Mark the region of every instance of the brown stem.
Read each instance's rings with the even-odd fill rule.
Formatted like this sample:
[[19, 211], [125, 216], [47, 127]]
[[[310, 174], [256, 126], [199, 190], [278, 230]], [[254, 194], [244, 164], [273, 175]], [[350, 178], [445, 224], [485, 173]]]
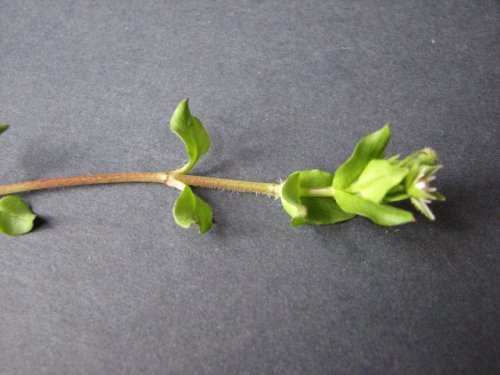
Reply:
[[0, 185], [0, 195], [43, 189], [76, 186], [101, 184], [120, 183], [142, 182], [159, 183], [165, 183], [167, 179], [168, 175], [162, 172], [134, 172], [130, 173], [99, 174], [95, 175], [61, 177], [57, 178], [43, 179], [23, 182], [10, 184]]
[[129, 173], [99, 174], [94, 175], [61, 177], [21, 182], [10, 184], [0, 185], [0, 195], [10, 194], [42, 189], [89, 185], [120, 183], [135, 183], [139, 182], [148, 183], [159, 183], [174, 187], [181, 190], [185, 184], [192, 186], [199, 187], [231, 190], [245, 192], [251, 192], [261, 194], [274, 195], [278, 195], [278, 184], [217, 178], [199, 176], [185, 175], [163, 172], [133, 172]]

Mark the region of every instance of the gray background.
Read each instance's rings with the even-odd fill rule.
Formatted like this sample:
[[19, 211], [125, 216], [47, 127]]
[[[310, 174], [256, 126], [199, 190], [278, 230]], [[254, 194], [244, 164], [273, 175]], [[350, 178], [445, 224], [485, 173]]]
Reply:
[[498, 38], [499, 6], [497, 1], [114, 1], [90, 2], [0, 0], [0, 120], [12, 126], [1, 138], [0, 180], [5, 183], [54, 176], [141, 170], [170, 170], [186, 160], [182, 143], [168, 131], [168, 121], [178, 102], [189, 95], [193, 113], [201, 118], [213, 139], [213, 147], [192, 173], [273, 182], [298, 169], [334, 169], [349, 155], [356, 140], [387, 122], [394, 124], [390, 153], [407, 153], [429, 145], [437, 150], [444, 165], [436, 183], [449, 201], [432, 206], [438, 219], [434, 224], [420, 216], [416, 224], [392, 228], [379, 227], [361, 218], [336, 226], [291, 228], [279, 202], [249, 194], [197, 190], [214, 207], [216, 224], [204, 237], [176, 226], [170, 212], [178, 192], [162, 186], [148, 184], [74, 188], [21, 194], [41, 218], [35, 231], [21, 238], [0, 237], [0, 374], [161, 374], [348, 374], [485, 374], [499, 372], [499, 183]]

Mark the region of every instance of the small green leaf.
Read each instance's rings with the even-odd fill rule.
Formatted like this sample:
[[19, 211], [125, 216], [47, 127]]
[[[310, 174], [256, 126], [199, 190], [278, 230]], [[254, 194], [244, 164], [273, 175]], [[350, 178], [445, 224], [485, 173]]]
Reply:
[[347, 161], [340, 166], [336, 171], [333, 181], [333, 185], [335, 189], [341, 190], [346, 188], [354, 182], [359, 177], [363, 170], [371, 160], [384, 158], [385, 153], [385, 148], [390, 139], [391, 133], [390, 127], [387, 124], [380, 129], [366, 136], [357, 144], [352, 154]]
[[330, 188], [333, 180], [333, 175], [327, 172], [319, 170], [307, 170], [292, 173], [282, 186], [282, 203], [285, 210], [292, 218], [291, 225], [296, 226], [306, 223], [317, 224], [332, 224], [352, 219], [355, 215], [342, 211], [332, 197], [315, 197], [307, 196], [307, 192], [313, 190], [325, 190]]
[[300, 187], [303, 189], [316, 189], [327, 188], [331, 186], [332, 182], [334, 176], [330, 173], [325, 171], [319, 170], [304, 170], [299, 172], [300, 174]]
[[199, 226], [199, 233], [202, 234], [208, 231], [212, 225], [213, 212], [211, 207], [205, 202], [194, 194], [189, 186], [187, 184], [182, 191], [175, 204], [173, 209], [173, 213], [176, 223], [182, 227], [187, 229], [194, 223]]
[[32, 212], [27, 204], [20, 198], [16, 196], [7, 196], [0, 199], [0, 232], [8, 235], [15, 236], [21, 235], [30, 232], [33, 227], [33, 223], [36, 216]]
[[283, 206], [285, 210], [290, 216], [292, 218], [291, 223], [292, 226], [299, 226], [305, 223], [305, 218], [307, 214], [307, 210], [305, 206], [302, 205], [300, 198], [300, 172], [293, 172], [282, 185], [281, 194], [281, 201]]
[[333, 198], [311, 197], [302, 197], [300, 202], [307, 208], [306, 223], [325, 225], [323, 224], [333, 224], [349, 220], [355, 217], [357, 215], [345, 212], [341, 209]]
[[398, 167], [393, 165], [387, 160], [380, 159], [376, 159], [370, 161], [359, 177], [346, 191], [356, 193], [369, 200], [379, 203], [385, 196], [389, 190], [401, 182], [408, 173], [407, 169]]
[[337, 202], [341, 209], [347, 212], [360, 215], [368, 218], [379, 225], [392, 226], [414, 221], [413, 215], [408, 211], [393, 207], [388, 205], [376, 203], [354, 194], [347, 193], [342, 191], [336, 191], [334, 195]]
[[9, 127], [9, 125], [5, 124], [0, 124], [0, 134], [7, 130]]
[[189, 171], [204, 154], [209, 150], [211, 143], [209, 136], [199, 119], [191, 115], [188, 104], [188, 99], [184, 99], [177, 107], [170, 121], [170, 129], [184, 142], [189, 159], [188, 163], [181, 168], [175, 171], [176, 173], [183, 174]]

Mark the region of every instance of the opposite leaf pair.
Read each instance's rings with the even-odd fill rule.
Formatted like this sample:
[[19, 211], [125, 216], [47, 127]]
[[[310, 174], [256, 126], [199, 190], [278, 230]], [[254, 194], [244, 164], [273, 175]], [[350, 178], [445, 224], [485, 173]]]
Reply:
[[[171, 119], [170, 128], [184, 143], [189, 159], [187, 163], [181, 168], [174, 171], [173, 174], [179, 175], [186, 174], [209, 149], [211, 144], [208, 134], [201, 123], [199, 119], [191, 115], [188, 104], [188, 99], [184, 99], [178, 106]], [[212, 225], [213, 212], [211, 206], [194, 194], [189, 186], [178, 181], [178, 185], [182, 187], [182, 191], [175, 204], [173, 210], [173, 215], [176, 223], [182, 227], [187, 229], [194, 223], [198, 225], [200, 233], [204, 233], [210, 229]]]

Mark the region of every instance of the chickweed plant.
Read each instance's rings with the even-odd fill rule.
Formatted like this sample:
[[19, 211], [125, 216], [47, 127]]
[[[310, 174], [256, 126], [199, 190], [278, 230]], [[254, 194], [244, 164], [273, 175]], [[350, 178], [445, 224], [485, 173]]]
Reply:
[[[306, 224], [334, 224], [362, 216], [382, 226], [394, 226], [415, 221], [412, 212], [391, 205], [396, 201], [410, 200], [414, 207], [429, 219], [436, 219], [428, 206], [433, 200], [445, 200], [429, 183], [435, 178], [434, 174], [441, 166], [437, 164], [437, 155], [432, 149], [424, 148], [403, 158], [398, 155], [385, 158], [385, 149], [390, 139], [391, 130], [388, 124], [361, 139], [355, 147], [350, 157], [333, 172], [318, 170], [303, 170], [292, 172], [284, 182], [276, 183], [246, 181], [191, 175], [190, 171], [209, 149], [211, 144], [209, 136], [200, 120], [191, 114], [187, 98], [178, 105], [170, 121], [170, 128], [184, 143], [189, 161], [180, 168], [167, 172], [135, 172], [62, 177], [0, 185], [0, 195], [4, 195], [0, 200], [0, 232], [14, 237], [32, 231], [36, 216], [22, 199], [12, 194], [41, 189], [88, 185], [119, 183], [159, 183], [181, 190], [173, 208], [173, 215], [177, 224], [186, 229], [193, 224], [197, 225], [200, 233], [206, 233], [212, 226], [213, 211], [210, 205], [193, 192], [193, 187], [210, 188], [262, 194], [280, 199], [285, 212], [290, 216], [292, 227]], [[8, 129], [8, 125], [0, 125], [0, 134]]]

